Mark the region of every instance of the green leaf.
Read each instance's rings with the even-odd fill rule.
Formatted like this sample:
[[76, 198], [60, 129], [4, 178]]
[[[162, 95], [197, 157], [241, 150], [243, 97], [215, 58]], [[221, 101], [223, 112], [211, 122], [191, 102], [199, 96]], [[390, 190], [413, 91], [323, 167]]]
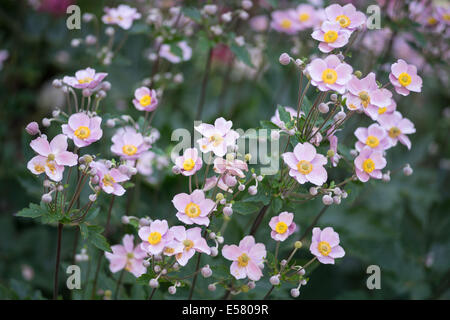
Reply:
[[283, 202], [280, 198], [276, 197], [278, 198], [274, 198], [271, 204], [272, 209], [275, 214], [278, 214], [282, 208]]
[[81, 224], [80, 227], [80, 231], [83, 239], [88, 241], [101, 250], [109, 252], [112, 252], [109, 244], [106, 239], [102, 234], [102, 233], [104, 229], [102, 227], [94, 225]]
[[250, 214], [257, 211], [259, 208], [259, 207], [252, 203], [248, 202], [238, 202], [234, 204], [233, 205], [233, 211], [244, 215], [249, 214]]
[[280, 117], [281, 121], [282, 121], [286, 124], [288, 124], [291, 120], [291, 116], [289, 112], [287, 111], [286, 110], [283, 106], [279, 105], [277, 107]]
[[198, 23], [200, 23], [202, 18], [201, 15], [200, 11], [196, 8], [190, 7], [184, 7], [186, 8], [182, 8], [182, 11], [184, 15], [185, 15], [194, 21]]
[[252, 63], [249, 53], [245, 46], [238, 46], [237, 44], [233, 43], [232, 43], [230, 47], [231, 51], [236, 55], [236, 57], [250, 67], [253, 68], [254, 66]]
[[29, 207], [30, 208], [27, 208], [23, 209], [16, 214], [16, 216], [22, 217], [33, 218], [37, 218], [45, 214], [47, 214], [48, 211], [45, 205], [45, 204], [42, 203], [39, 205], [31, 203]]
[[279, 130], [280, 128], [276, 125], [270, 121], [265, 120], [261, 120], [263, 121], [260, 121], [260, 124], [262, 128], [267, 129], [274, 129]]
[[181, 58], [183, 57], [183, 52], [181, 48], [179, 47], [178, 43], [174, 43], [170, 44], [170, 52], [177, 56]]

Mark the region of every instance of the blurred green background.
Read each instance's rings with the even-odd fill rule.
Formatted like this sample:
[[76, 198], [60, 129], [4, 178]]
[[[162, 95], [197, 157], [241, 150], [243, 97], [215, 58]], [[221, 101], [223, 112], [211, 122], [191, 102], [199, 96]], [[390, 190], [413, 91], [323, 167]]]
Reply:
[[[312, 273], [308, 285], [301, 289], [301, 299], [450, 299], [450, 207], [449, 192], [450, 146], [448, 142], [450, 124], [449, 105], [448, 64], [433, 59], [427, 68], [419, 71], [424, 81], [423, 92], [397, 100], [399, 111], [414, 122], [417, 132], [411, 136], [412, 148], [409, 152], [402, 144], [388, 151], [388, 166], [392, 173], [390, 183], [371, 181], [362, 187], [350, 186], [350, 196], [338, 206], [332, 206], [319, 221], [318, 226], [333, 226], [339, 234], [347, 255], [336, 265], [322, 265]], [[31, 139], [23, 130], [27, 123], [50, 115], [53, 108], [62, 106], [64, 102], [51, 86], [51, 81], [89, 66], [106, 73], [113, 87], [101, 107], [105, 113], [116, 115], [128, 114], [139, 115], [131, 103], [134, 90], [143, 79], [150, 76], [152, 64], [143, 54], [155, 40], [135, 27], [116, 58], [107, 66], [98, 63], [92, 48], [69, 46], [73, 38], [81, 38], [92, 32], [92, 25], [70, 32], [65, 26], [65, 17], [34, 10], [24, 1], [3, 0], [0, 4], [0, 48], [9, 50], [9, 57], [0, 73], [0, 298], [38, 299], [51, 297], [57, 228], [12, 216], [30, 202], [39, 203], [42, 185], [25, 167], [33, 153], [28, 146]], [[267, 68], [260, 78], [232, 75], [226, 85], [227, 65], [218, 61], [213, 61], [202, 120], [211, 123], [219, 114], [232, 120], [236, 128], [258, 127], [260, 120], [269, 120], [278, 104], [295, 105], [297, 97], [298, 75], [293, 67], [282, 67], [278, 62], [279, 53], [291, 50], [292, 43], [287, 37], [270, 34], [263, 52]], [[161, 70], [184, 74], [185, 83], [168, 86], [152, 124], [162, 133], [157, 147], [165, 150], [175, 143], [169, 141], [174, 128], [192, 129], [207, 52], [199, 47], [194, 36], [187, 40], [194, 52], [192, 60], [178, 65], [162, 64]], [[187, 190], [187, 180], [170, 174], [170, 167], [159, 174], [156, 184], [141, 183], [139, 190], [134, 190], [129, 215], [165, 218], [176, 224], [171, 201], [173, 194]], [[309, 225], [322, 206], [319, 199], [305, 205], [292, 206], [301, 233]], [[248, 217], [234, 215], [225, 235], [225, 243], [235, 243], [248, 232]], [[123, 234], [132, 230], [119, 222], [127, 207], [126, 199], [119, 199], [113, 210], [113, 244], [119, 242]], [[356, 116], [338, 138], [350, 147], [354, 144], [353, 129], [371, 123], [363, 116]], [[373, 264], [381, 266], [381, 290], [366, 289], [366, 267]], [[74, 231], [68, 228], [63, 235], [63, 271], [73, 255]], [[83, 12], [92, 12], [100, 16], [104, 5], [116, 5], [118, 1], [77, 1]], [[128, 275], [125, 279], [130, 288], [121, 298], [146, 298], [149, 287], [132, 285], [134, 279]], [[379, 77], [387, 81], [387, 74], [380, 66], [396, 61], [398, 52], [391, 50], [373, 67]], [[196, 297], [201, 298], [219, 298], [223, 296], [223, 288], [211, 293], [206, 290], [208, 281], [200, 277]], [[103, 262], [99, 288], [113, 289], [117, 275], [112, 275]], [[365, 67], [367, 51], [356, 47], [350, 60], [355, 69]], [[271, 251], [275, 245], [269, 238], [267, 216], [255, 238], [265, 243]], [[246, 297], [252, 299], [261, 298], [270, 286], [266, 276]], [[104, 128], [104, 143], [93, 148], [109, 158], [110, 137], [115, 130]], [[288, 299], [291, 286], [287, 284], [272, 292], [272, 299]], [[156, 298], [178, 299], [187, 296], [187, 289], [182, 288], [176, 296], [169, 296], [166, 290], [158, 290]], [[415, 170], [413, 176], [405, 177], [401, 169], [406, 162]], [[426, 51], [427, 38], [415, 48], [419, 54]], [[307, 47], [310, 35], [306, 31], [299, 38]], [[438, 68], [447, 75], [447, 82], [436, 76]], [[98, 252], [88, 247], [92, 265]], [[73, 292], [73, 298], [88, 298], [81, 292]], [[217, 260], [208, 257], [203, 263], [217, 264]], [[287, 245], [279, 254], [287, 255], [290, 249]], [[383, 16], [383, 22], [395, 27], [388, 18]], [[310, 254], [302, 249], [301, 257], [308, 258]], [[53, 126], [48, 136], [55, 134], [58, 128]], [[400, 31], [407, 31], [414, 27], [406, 25]], [[71, 294], [63, 290], [64, 298]], [[103, 199], [105, 208], [109, 199]], [[87, 266], [88, 278], [92, 273]], [[307, 48], [305, 54], [314, 50]]]

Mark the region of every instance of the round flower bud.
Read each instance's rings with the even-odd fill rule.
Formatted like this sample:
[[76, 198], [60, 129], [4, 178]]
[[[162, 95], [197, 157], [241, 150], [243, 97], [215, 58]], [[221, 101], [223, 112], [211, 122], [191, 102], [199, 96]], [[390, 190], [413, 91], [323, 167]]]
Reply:
[[334, 196], [333, 198], [333, 202], [336, 204], [340, 204], [341, 202], [341, 197], [339, 196]]
[[62, 185], [58, 185], [57, 187], [57, 191], [60, 192], [64, 191], [64, 186]]
[[45, 181], [44, 179], [43, 185], [44, 187], [49, 188], [52, 184], [52, 182], [51, 181], [46, 179]]
[[307, 282], [304, 278], [300, 283], [302, 284], [300, 285], [304, 285], [303, 286], [307, 284]]
[[323, 196], [322, 199], [323, 204], [328, 206], [334, 203], [332, 202], [334, 201], [332, 197], [329, 195], [327, 194]]
[[210, 247], [211, 252], [211, 256], [214, 257], [218, 255], [218, 249], [215, 247]]
[[39, 133], [40, 132], [38, 123], [34, 121], [28, 124], [25, 129], [27, 133], [31, 135], [35, 135]]
[[210, 265], [208, 265], [204, 266], [201, 270], [201, 273], [204, 278], [207, 278], [211, 276], [213, 272], [212, 271], [210, 267], [208, 266]]
[[167, 273], [167, 269], [162, 269], [161, 272], [162, 275], [166, 275]]
[[303, 268], [299, 269], [300, 270], [296, 273], [300, 275], [305, 275], [306, 272], [304, 268]]
[[209, 238], [211, 239], [215, 239], [216, 238], [216, 234], [214, 232], [210, 232], [209, 234]]
[[51, 120], [47, 118], [43, 118], [42, 121], [42, 125], [45, 127], [49, 127], [51, 124]]
[[93, 35], [87, 35], [85, 39], [85, 40], [86, 45], [92, 45], [96, 44], [97, 40], [97, 38]]
[[279, 140], [280, 136], [280, 134], [279, 130], [272, 130], [271, 133], [271, 139], [275, 141]]
[[241, 184], [238, 186], [238, 190], [240, 191], [244, 191], [245, 189], [245, 185]]
[[243, 20], [247, 20], [249, 18], [249, 14], [245, 11], [241, 11], [239, 14], [239, 18]]
[[244, 9], [249, 10], [251, 7], [252, 9], [253, 4], [252, 1], [248, 0], [243, 0], [241, 4]]
[[115, 32], [115, 31], [113, 27], [107, 27], [105, 30], [105, 34], [109, 36], [113, 36]]
[[90, 194], [89, 197], [89, 201], [94, 202], [96, 201], [97, 197], [97, 195], [95, 194]]
[[256, 180], [257, 178], [257, 181], [261, 182], [263, 180], [263, 176], [259, 175], [260, 176], [257, 176]]
[[257, 193], [257, 187], [254, 185], [253, 185], [249, 187], [248, 190], [249, 194], [252, 195], [256, 195]]
[[173, 295], [174, 294], [176, 293], [176, 287], [174, 286], [170, 286], [168, 289], [169, 294]]
[[335, 155], [335, 154], [334, 150], [330, 149], [327, 151], [327, 157], [330, 158], [334, 157]]
[[322, 113], [324, 114], [329, 112], [329, 108], [327, 104], [325, 103], [320, 103], [318, 107], [318, 110]]
[[203, 8], [203, 9], [206, 14], [213, 15], [217, 12], [217, 6], [215, 5], [205, 5]]
[[338, 112], [334, 117], [334, 120], [337, 121], [343, 120], [346, 116], [346, 113], [343, 111]]
[[60, 114], [61, 111], [58, 109], [56, 109], [52, 111], [52, 116], [53, 118], [57, 118]]
[[124, 215], [124, 216], [121, 217], [121, 222], [124, 224], [129, 224], [130, 220], [129, 217]]
[[172, 267], [175, 271], [178, 271], [180, 267], [180, 265], [176, 262], [175, 262]]
[[342, 195], [342, 191], [339, 187], [335, 187], [333, 191], [335, 195], [340, 196]]
[[285, 259], [284, 259], [280, 261], [280, 265], [283, 267], [287, 264], [287, 260]]
[[45, 194], [44, 194], [41, 199], [43, 201], [41, 202], [48, 203], [52, 202], [52, 198], [51, 194], [47, 194], [49, 193]]
[[155, 265], [153, 269], [154, 269], [154, 272], [159, 273], [161, 271], [161, 267], [159, 265]]
[[224, 195], [222, 193], [218, 193], [216, 196], [216, 200], [220, 201], [220, 200], [224, 199]]
[[148, 260], [144, 260], [143, 262], [143, 266], [147, 268], [151, 265], [151, 262]]
[[403, 172], [405, 176], [408, 176], [412, 175], [413, 171], [413, 170], [410, 166], [409, 164], [405, 164], [407, 165], [403, 168]]
[[254, 281], [251, 281], [247, 283], [247, 285], [251, 290], [255, 288], [256, 285]]
[[358, 151], [354, 149], [350, 150], [350, 152], [351, 156], [355, 157], [358, 156]]
[[217, 239], [218, 243], [221, 244], [224, 242], [224, 237], [222, 236], [218, 236]]
[[180, 168], [179, 167], [175, 165], [175, 166], [172, 167], [172, 172], [175, 174], [180, 174], [181, 172]]
[[382, 176], [382, 180], [385, 182], [389, 182], [390, 180], [390, 174], [388, 173], [384, 173]]
[[150, 220], [146, 218], [143, 218], [139, 219], [139, 225], [142, 226], [146, 226], [150, 225], [151, 221], [148, 221]]
[[292, 289], [291, 289], [290, 293], [293, 298], [297, 298], [300, 294], [300, 293], [299, 289], [295, 288], [294, 288]]
[[53, 87], [58, 89], [62, 87], [62, 81], [58, 79], [54, 79], [56, 80], [53, 80], [52, 85]]
[[208, 286], [208, 290], [211, 291], [215, 291], [216, 289], [216, 288], [215, 284], [209, 284]]
[[363, 73], [359, 70], [356, 70], [354, 73], [354, 74], [357, 78], [361, 78], [362, 74]]
[[106, 126], [109, 128], [113, 128], [115, 125], [115, 120], [113, 119], [108, 119], [106, 122]]
[[337, 94], [331, 94], [330, 96], [330, 100], [334, 102], [338, 101], [337, 100]]
[[315, 187], [310, 187], [309, 191], [310, 195], [315, 196], [318, 194], [318, 189]]
[[348, 197], [348, 193], [345, 191], [343, 191], [341, 196], [344, 200], [345, 199]]
[[279, 275], [275, 275], [271, 277], [269, 281], [270, 281], [271, 284], [275, 286], [275, 285], [279, 285], [280, 283]]
[[232, 19], [232, 14], [230, 10], [229, 12], [227, 12], [221, 15], [221, 19], [225, 22], [230, 22]]
[[226, 199], [225, 198], [219, 201], [219, 203], [223, 205], [227, 204], [226, 203]]
[[284, 65], [288, 65], [290, 62], [291, 57], [286, 53], [282, 53], [279, 58], [279, 60], [280, 64]]
[[229, 206], [225, 206], [227, 207], [224, 207], [223, 211], [224, 215], [228, 216], [228, 217], [232, 215], [233, 213], [233, 211], [231, 207]]
[[297, 249], [300, 249], [302, 246], [302, 242], [301, 241], [297, 241], [294, 243], [294, 247]]
[[149, 281], [149, 286], [152, 288], [157, 288], [159, 287], [159, 283], [157, 279], [154, 278]]
[[111, 88], [111, 83], [109, 81], [105, 81], [101, 83], [101, 89], [107, 91], [109, 91]]

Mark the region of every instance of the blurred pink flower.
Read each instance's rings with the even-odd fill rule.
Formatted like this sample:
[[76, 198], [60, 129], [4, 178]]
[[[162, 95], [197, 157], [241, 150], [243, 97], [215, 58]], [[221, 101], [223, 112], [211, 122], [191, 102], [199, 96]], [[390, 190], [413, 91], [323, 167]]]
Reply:
[[117, 7], [118, 8], [114, 8], [104, 7], [105, 14], [102, 18], [103, 23], [108, 24], [112, 24], [117, 25], [123, 29], [127, 30], [131, 28], [133, 21], [141, 18], [141, 14], [137, 10], [136, 8], [133, 8], [127, 5], [122, 4]]
[[200, 151], [204, 153], [211, 151], [217, 156], [221, 157], [225, 155], [229, 146], [233, 146], [236, 144], [236, 140], [239, 138], [239, 134], [235, 131], [231, 129], [232, 125], [232, 121], [226, 121], [223, 117], [216, 119], [214, 125], [203, 123], [193, 128], [203, 135], [203, 138], [196, 140], [200, 147]]
[[257, 32], [261, 32], [266, 31], [269, 25], [269, 19], [264, 15], [258, 15], [260, 16], [256, 16], [250, 19], [249, 23], [251, 28], [255, 31]]
[[409, 149], [411, 148], [411, 142], [407, 135], [411, 134], [416, 132], [414, 125], [409, 119], [403, 118], [400, 112], [396, 111], [391, 114], [385, 114], [381, 115], [378, 119], [378, 123], [387, 131], [389, 140], [390, 140], [392, 146], [396, 146], [398, 141]]
[[320, 28], [315, 30], [311, 35], [313, 39], [320, 41], [320, 43], [318, 47], [321, 52], [328, 53], [337, 48], [341, 48], [347, 44], [351, 34], [351, 31], [344, 29], [342, 29], [338, 22], [325, 21]]
[[353, 4], [349, 4], [342, 6], [338, 4], [333, 4], [324, 9], [328, 20], [332, 22], [338, 22], [341, 27], [352, 31], [361, 26], [366, 22], [366, 18], [363, 12], [357, 11]]
[[287, 212], [283, 212], [276, 216], [272, 217], [269, 223], [270, 228], [272, 229], [271, 233], [271, 237], [276, 241], [283, 241], [287, 239], [290, 235], [294, 233], [297, 227], [295, 223], [293, 222], [294, 214]]
[[167, 44], [162, 44], [160, 50], [159, 55], [170, 62], [176, 64], [181, 62], [190, 60], [192, 56], [192, 50], [190, 46], [188, 45], [186, 41], [182, 41], [175, 45], [181, 50], [181, 57], [171, 51], [171, 46]]
[[299, 26], [298, 21], [295, 17], [295, 11], [291, 10], [287, 10], [283, 11], [273, 11], [271, 15], [272, 20], [271, 21], [271, 28], [279, 32], [285, 33], [291, 35], [296, 34], [300, 30]]
[[66, 76], [63, 78], [63, 82], [68, 85], [74, 88], [81, 89], [96, 89], [104, 78], [109, 74], [105, 73], [98, 73], [93, 69], [89, 67], [83, 70], [80, 70], [75, 73], [75, 77]]
[[303, 30], [308, 29], [314, 27], [318, 25], [319, 18], [316, 10], [312, 5], [308, 4], [301, 4], [297, 6], [297, 8], [289, 12], [293, 15], [294, 20], [295, 19], [296, 19], [298, 26], [299, 30]]
[[39, 11], [46, 12], [50, 13], [54, 15], [65, 15], [66, 13], [67, 8], [71, 5], [76, 3], [76, 1], [74, 0], [41, 0], [40, 4], [38, 8]]
[[397, 93], [405, 96], [409, 95], [410, 91], [421, 92], [422, 82], [422, 78], [417, 75], [417, 68], [413, 65], [408, 65], [404, 60], [400, 59], [391, 66], [391, 73], [389, 74], [389, 78]]
[[253, 236], [246, 236], [240, 241], [239, 246], [233, 245], [223, 245], [222, 254], [224, 258], [233, 262], [230, 267], [230, 273], [237, 279], [243, 279], [247, 277], [251, 280], [258, 281], [263, 275], [261, 270], [264, 266], [264, 261], [266, 254], [265, 244], [259, 243], [255, 244], [255, 240]]
[[109, 194], [113, 194], [117, 196], [122, 196], [125, 192], [125, 190], [120, 183], [124, 182], [129, 180], [130, 178], [127, 174], [123, 173], [117, 168], [111, 168], [111, 169], [106, 166], [104, 162], [100, 161], [93, 161], [90, 163], [90, 167], [96, 170], [96, 176], [98, 176], [100, 186], [105, 193]]
[[115, 245], [111, 246], [112, 253], [108, 252], [105, 252], [105, 256], [110, 262], [109, 268], [111, 272], [115, 273], [119, 271], [124, 269], [127, 271], [132, 273], [135, 277], [139, 277], [147, 271], [143, 264], [144, 259], [147, 255], [147, 253], [141, 249], [140, 245], [134, 246], [134, 236], [126, 234], [122, 241], [123, 245]]

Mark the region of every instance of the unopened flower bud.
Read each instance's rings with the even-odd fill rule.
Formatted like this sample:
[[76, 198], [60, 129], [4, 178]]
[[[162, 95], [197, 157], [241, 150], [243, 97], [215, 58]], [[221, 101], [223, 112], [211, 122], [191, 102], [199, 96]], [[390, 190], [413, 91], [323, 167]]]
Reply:
[[318, 189], [315, 187], [310, 187], [309, 192], [312, 196], [314, 196], [318, 194]]
[[307, 282], [304, 278], [300, 283], [302, 284], [300, 285], [304, 285], [303, 286], [307, 284]]
[[288, 65], [290, 63], [290, 59], [291, 59], [289, 55], [289, 54], [286, 53], [282, 53], [279, 58], [279, 60], [280, 64], [284, 65]]
[[53, 87], [58, 89], [62, 87], [62, 81], [58, 79], [54, 79], [56, 80], [53, 80], [52, 85]]
[[230, 22], [232, 19], [232, 12], [230, 11], [228, 12], [227, 12], [221, 15], [221, 19], [225, 22]]
[[209, 284], [208, 286], [208, 290], [211, 291], [215, 291], [216, 289], [216, 288], [215, 284]]
[[41, 202], [48, 203], [52, 202], [52, 198], [51, 194], [47, 194], [49, 193], [45, 194], [44, 194], [41, 199], [43, 201]]
[[254, 281], [251, 281], [247, 283], [247, 287], [248, 286], [250, 290], [254, 289], [256, 285]]
[[225, 206], [227, 207], [224, 207], [223, 211], [224, 215], [228, 216], [229, 218], [233, 213], [233, 211], [231, 207], [229, 206]]
[[148, 260], [144, 260], [143, 262], [143, 266], [147, 268], [151, 265], [151, 262]]
[[339, 196], [334, 196], [333, 198], [333, 202], [336, 204], [340, 204], [341, 202], [341, 197]]
[[354, 75], [358, 78], [360, 78], [362, 76], [362, 72], [358, 70], [357, 69], [354, 73]]
[[300, 293], [299, 289], [295, 288], [294, 288], [292, 289], [291, 289], [290, 293], [293, 298], [297, 298], [300, 294]]
[[207, 278], [211, 276], [213, 272], [212, 271], [210, 267], [208, 266], [210, 265], [206, 265], [201, 269], [201, 273], [204, 278]]
[[405, 164], [407, 165], [403, 168], [403, 172], [405, 176], [408, 176], [412, 175], [413, 171], [413, 170], [410, 166], [409, 164]]
[[207, 14], [210, 15], [214, 15], [217, 11], [217, 6], [215, 5], [206, 5], [203, 7], [203, 11]]
[[28, 124], [25, 129], [27, 133], [31, 135], [35, 135], [39, 133], [40, 132], [38, 123], [34, 121]]
[[297, 249], [300, 249], [302, 246], [302, 242], [301, 241], [297, 241], [294, 243], [294, 247]]
[[159, 287], [159, 283], [157, 279], [154, 278], [149, 281], [149, 286], [152, 288], [157, 288]]
[[244, 191], [245, 189], [245, 185], [241, 184], [238, 186], [238, 190], [240, 191]]
[[125, 224], [129, 224], [130, 220], [128, 216], [122, 216], [121, 219], [122, 223]]
[[214, 232], [210, 232], [209, 234], [209, 238], [211, 239], [215, 239], [216, 238], [216, 234]]
[[96, 194], [92, 194], [88, 196], [89, 200], [89, 201], [94, 202], [96, 201], [97, 197], [97, 195]]
[[248, 190], [249, 194], [252, 195], [256, 195], [257, 193], [257, 187], [254, 185], [253, 185], [249, 187]]
[[42, 121], [42, 125], [45, 127], [49, 127], [51, 124], [51, 120], [47, 118], [43, 118]]
[[252, 9], [253, 4], [252, 1], [248, 0], [243, 0], [241, 4], [244, 9], [249, 10], [251, 7]]
[[329, 108], [327, 104], [325, 103], [320, 103], [318, 107], [318, 110], [322, 113], [324, 114], [329, 112]]
[[279, 275], [275, 275], [271, 277], [269, 281], [270, 281], [271, 284], [275, 286], [275, 285], [279, 285], [280, 283]]
[[169, 294], [173, 295], [174, 294], [176, 293], [176, 287], [174, 286], [170, 286], [168, 289]]
[[175, 165], [175, 166], [172, 167], [172, 172], [175, 174], [180, 174], [181, 171], [179, 167]]
[[334, 120], [337, 121], [343, 120], [346, 116], [346, 113], [343, 111], [338, 112], [334, 117]]
[[211, 252], [211, 256], [214, 257], [218, 255], [218, 249], [216, 247], [212, 247], [210, 248]]
[[385, 182], [389, 182], [390, 180], [390, 174], [388, 171], [387, 173], [383, 173], [382, 178], [383, 181]]
[[332, 204], [333, 204], [333, 198], [329, 195], [327, 194], [323, 196], [322, 199], [323, 204], [328, 206]]
[[108, 119], [106, 122], [106, 126], [109, 128], [113, 128], [115, 125], [115, 120], [113, 119]]
[[338, 101], [337, 100], [337, 94], [334, 94], [334, 93], [330, 95], [330, 100], [334, 102]]

